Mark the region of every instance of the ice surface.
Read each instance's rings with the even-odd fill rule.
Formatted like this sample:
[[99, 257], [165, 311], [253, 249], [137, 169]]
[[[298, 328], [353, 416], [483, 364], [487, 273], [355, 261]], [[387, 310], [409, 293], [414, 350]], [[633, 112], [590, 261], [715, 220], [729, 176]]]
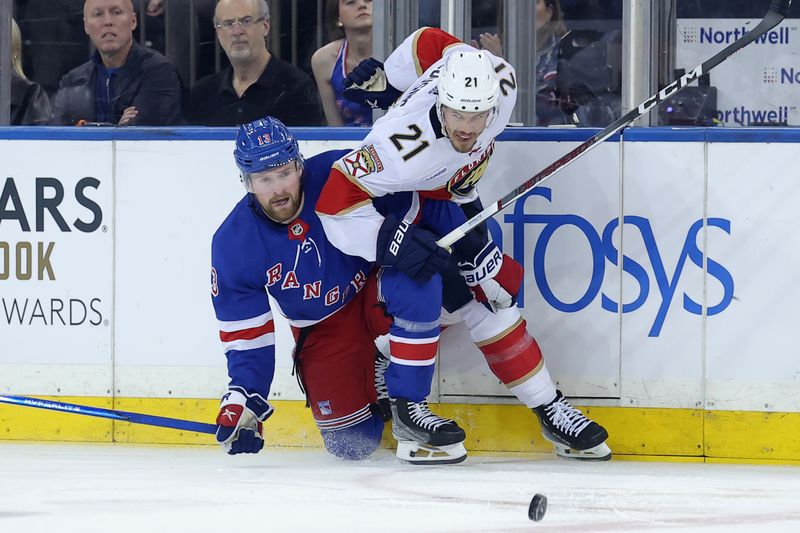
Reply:
[[[785, 531], [800, 532], [800, 470], [796, 467], [614, 461], [603, 463], [572, 462], [544, 456], [470, 456], [465, 463], [456, 466], [418, 467], [398, 463], [390, 450], [380, 450], [375, 457], [360, 463], [341, 462], [320, 450], [268, 449], [255, 456], [227, 456], [217, 447], [158, 447], [118, 445], [6, 443], [0, 443], [0, 533], [88, 533], [197, 532], [236, 533], [297, 531], [328, 532], [578, 532], [611, 531], [750, 532]], [[528, 521], [527, 506], [536, 492], [548, 496], [548, 512], [540, 523]]]

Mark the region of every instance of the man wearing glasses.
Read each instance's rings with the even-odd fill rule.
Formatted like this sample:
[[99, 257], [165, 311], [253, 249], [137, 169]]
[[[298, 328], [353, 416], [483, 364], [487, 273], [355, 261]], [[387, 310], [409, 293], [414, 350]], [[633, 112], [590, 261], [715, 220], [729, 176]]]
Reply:
[[230, 62], [231, 66], [196, 83], [191, 91], [188, 114], [190, 124], [213, 126], [232, 126], [253, 121], [267, 115], [274, 116], [289, 126], [317, 126], [324, 123], [318, 94], [314, 83], [306, 73], [272, 55], [266, 47], [266, 39], [270, 30], [270, 15], [266, 0], [221, 0], [216, 6], [214, 20], [217, 37]]

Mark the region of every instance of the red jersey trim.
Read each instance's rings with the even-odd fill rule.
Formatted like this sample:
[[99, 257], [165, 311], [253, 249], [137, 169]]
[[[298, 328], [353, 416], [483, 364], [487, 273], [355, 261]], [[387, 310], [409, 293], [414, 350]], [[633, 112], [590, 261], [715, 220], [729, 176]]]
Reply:
[[460, 44], [463, 42], [448, 33], [438, 28], [425, 28], [417, 32], [412, 42], [412, 52], [417, 76], [421, 76], [428, 68], [442, 58], [446, 49], [453, 45]]
[[274, 333], [274, 324], [273, 320], [269, 320], [268, 322], [260, 326], [231, 332], [220, 331], [220, 338], [222, 342], [229, 342], [237, 340], [251, 340], [270, 333]]
[[316, 213], [324, 215], [342, 215], [368, 204], [371, 202], [371, 196], [363, 189], [338, 168], [335, 164], [331, 171], [328, 179], [321, 193], [316, 206]]

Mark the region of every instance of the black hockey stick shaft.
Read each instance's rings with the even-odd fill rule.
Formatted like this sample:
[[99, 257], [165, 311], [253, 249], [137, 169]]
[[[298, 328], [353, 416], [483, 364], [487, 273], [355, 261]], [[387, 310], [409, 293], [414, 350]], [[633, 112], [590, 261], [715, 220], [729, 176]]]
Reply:
[[729, 57], [759, 38], [781, 22], [787, 14], [792, 0], [773, 0], [770, 10], [755, 28], [698, 66], [672, 82], [602, 130], [539, 172], [503, 197], [495, 203], [488, 206], [482, 211], [437, 241], [440, 246], [448, 247], [457, 241], [484, 221], [514, 202], [524, 194], [623, 129], [665, 100], [671, 97], [691, 83], [710, 71]]

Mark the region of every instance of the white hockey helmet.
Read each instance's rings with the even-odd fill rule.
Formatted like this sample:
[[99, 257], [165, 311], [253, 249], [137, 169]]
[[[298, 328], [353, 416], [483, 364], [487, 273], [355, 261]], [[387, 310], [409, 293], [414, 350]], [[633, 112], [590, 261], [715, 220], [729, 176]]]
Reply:
[[477, 112], [490, 110], [497, 105], [499, 97], [499, 82], [491, 60], [485, 52], [476, 51], [458, 51], [449, 55], [439, 74], [438, 83], [438, 107], [445, 106], [456, 110], [470, 112]]

